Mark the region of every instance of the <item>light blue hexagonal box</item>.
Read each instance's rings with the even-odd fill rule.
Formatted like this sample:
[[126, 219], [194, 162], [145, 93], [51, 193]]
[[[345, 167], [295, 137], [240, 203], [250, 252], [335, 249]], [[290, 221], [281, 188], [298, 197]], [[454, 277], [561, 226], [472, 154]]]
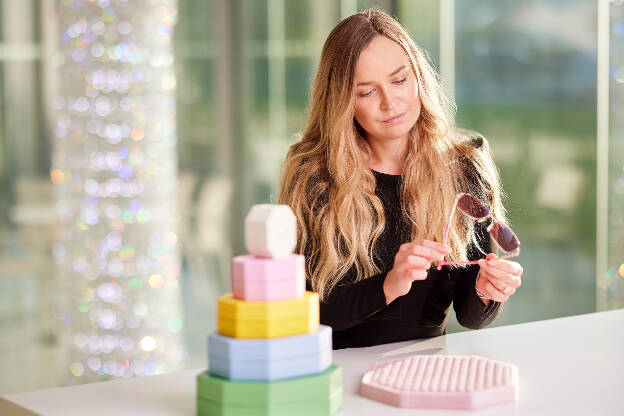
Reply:
[[320, 373], [324, 371], [332, 364], [332, 330], [329, 326], [320, 325], [318, 330], [307, 334], [286, 337], [267, 339], [241, 339], [229, 337], [213, 333], [208, 338], [208, 348], [209, 370], [211, 374], [232, 380], [271, 381]]

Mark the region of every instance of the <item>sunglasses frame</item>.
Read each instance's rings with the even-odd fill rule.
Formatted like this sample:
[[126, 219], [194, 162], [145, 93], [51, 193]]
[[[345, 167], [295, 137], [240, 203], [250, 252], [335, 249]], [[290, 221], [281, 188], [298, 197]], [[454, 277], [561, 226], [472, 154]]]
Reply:
[[[487, 230], [490, 235], [491, 241], [493, 241], [497, 248], [497, 253], [499, 249], [506, 254], [497, 258], [511, 258], [519, 255], [520, 251], [520, 242], [513, 230], [505, 224], [497, 221], [490, 224], [487, 228]], [[503, 249], [493, 236], [491, 232], [492, 229], [495, 224], [500, 224], [509, 230], [518, 243], [518, 247], [509, 253]], [[471, 215], [462, 209], [460, 208], [461, 212], [468, 217], [478, 222], [483, 222], [491, 217], [490, 207], [474, 196], [468, 193], [458, 193], [456, 196], [443, 236], [443, 244], [446, 244], [451, 221], [458, 206], [458, 203], [461, 198], [466, 195], [476, 200], [484, 206], [488, 208], [488, 214], [483, 217], [478, 218]], [[437, 269], [440, 270], [444, 265], [463, 264], [478, 264], [478, 260], [474, 261], [461, 261], [457, 262], [451, 261], [440, 261], [437, 265]]]

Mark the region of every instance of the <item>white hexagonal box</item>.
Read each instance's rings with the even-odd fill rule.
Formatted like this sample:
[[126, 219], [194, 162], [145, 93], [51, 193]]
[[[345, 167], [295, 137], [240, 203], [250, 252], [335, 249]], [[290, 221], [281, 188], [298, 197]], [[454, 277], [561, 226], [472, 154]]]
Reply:
[[253, 255], [258, 257], [273, 258], [283, 258], [289, 256], [295, 248], [297, 236], [296, 229], [296, 218], [292, 211], [288, 205], [264, 204], [257, 204], [252, 207], [245, 220], [245, 240], [247, 250]]

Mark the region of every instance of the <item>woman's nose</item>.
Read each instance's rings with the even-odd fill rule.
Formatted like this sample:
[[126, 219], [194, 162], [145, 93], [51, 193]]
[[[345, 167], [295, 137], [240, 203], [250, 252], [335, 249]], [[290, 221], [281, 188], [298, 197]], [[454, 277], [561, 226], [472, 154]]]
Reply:
[[382, 110], [386, 110], [391, 109], [395, 106], [396, 101], [394, 96], [387, 90], [382, 90], [381, 93], [381, 101], [380, 106]]

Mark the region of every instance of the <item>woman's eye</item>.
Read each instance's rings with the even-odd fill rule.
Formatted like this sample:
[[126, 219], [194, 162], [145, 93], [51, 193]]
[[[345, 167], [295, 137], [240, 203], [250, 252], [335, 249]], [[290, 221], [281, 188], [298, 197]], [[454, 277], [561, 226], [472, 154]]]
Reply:
[[[367, 97], [371, 96], [374, 92], [375, 90], [373, 89], [366, 92], [360, 93], [358, 93], [359, 97]], [[400, 85], [406, 82], [407, 78], [407, 76], [402, 79], [395, 81], [392, 82], [395, 84]]]

